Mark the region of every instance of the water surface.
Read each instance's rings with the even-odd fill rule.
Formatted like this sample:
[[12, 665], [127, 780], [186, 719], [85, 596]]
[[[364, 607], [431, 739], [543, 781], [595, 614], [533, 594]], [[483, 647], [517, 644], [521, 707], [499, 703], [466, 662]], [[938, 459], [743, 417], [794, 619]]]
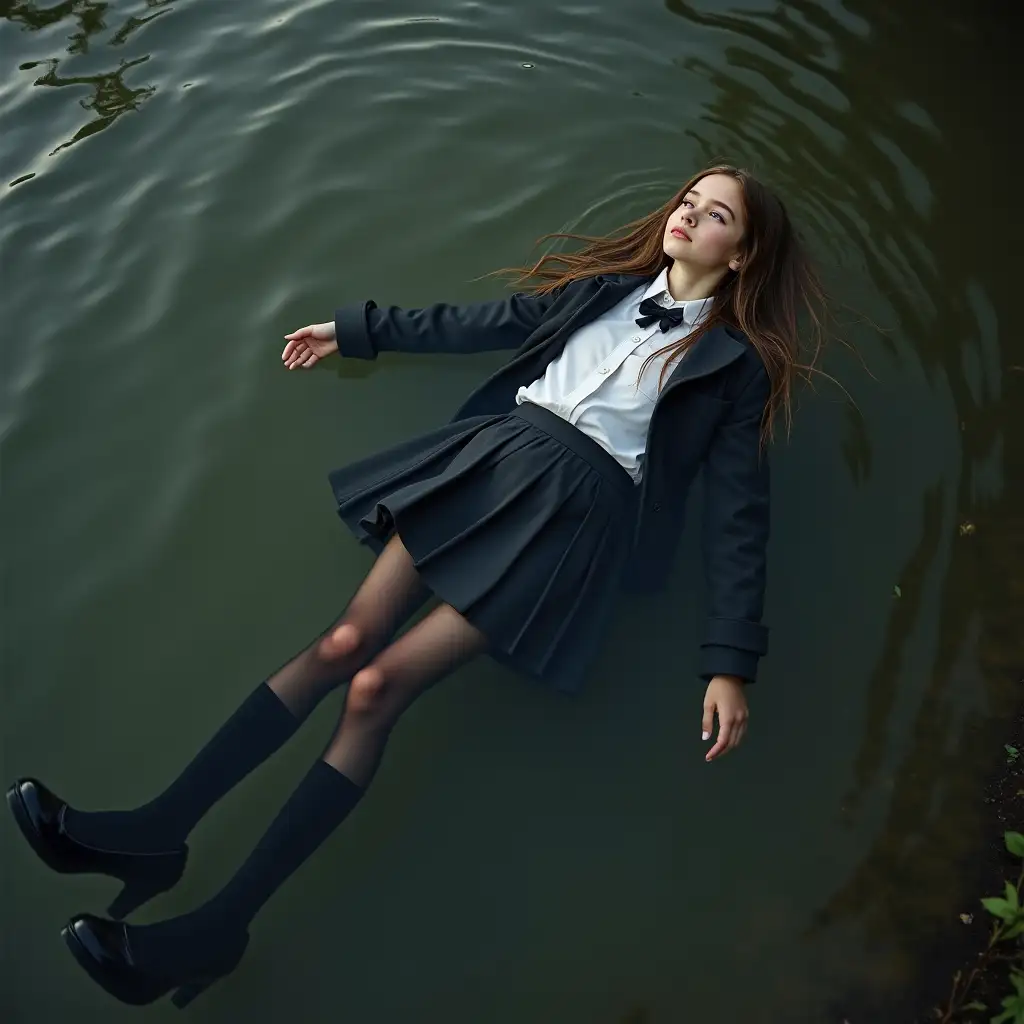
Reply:
[[[850, 394], [824, 380], [802, 400], [791, 442], [776, 449], [767, 620], [772, 629], [743, 750], [709, 767], [698, 738], [703, 688], [694, 676], [701, 596], [698, 531], [685, 535], [670, 594], [626, 604], [582, 698], [566, 701], [479, 660], [422, 698], [399, 724], [368, 800], [261, 915], [243, 966], [189, 1009], [195, 1020], [608, 1024], [861, 1021], [856, 1007], [893, 1007], [913, 989], [924, 941], [971, 900], [958, 863], [969, 856], [976, 775], [1024, 654], [1019, 631], [1021, 526], [1024, 351], [1012, 278], [1016, 221], [1003, 171], [1011, 154], [998, 99], [1008, 94], [1012, 27], [982, 5], [932, 4], [926, 20], [912, 3], [551, 3], [175, 0], [0, 2], [0, 241], [3, 263], [2, 449], [4, 778], [35, 773], [82, 807], [142, 802], [168, 781], [248, 691], [340, 613], [372, 561], [336, 520], [325, 477], [329, 469], [443, 421], [504, 355], [403, 357], [287, 374], [279, 362], [283, 334], [363, 298], [406, 306], [498, 296], [501, 286], [472, 277], [538, 256], [533, 241], [547, 231], [606, 232], [664, 202], [695, 168], [722, 157], [753, 168], [780, 189], [820, 259], [846, 334], [871, 370], [838, 345], [824, 363]], [[54, 877], [33, 859], [9, 821], [3, 827], [5, 1021], [117, 1021], [132, 1015], [85, 980], [57, 937], [71, 912], [105, 907], [115, 882]], [[230, 795], [198, 828], [186, 880], [139, 915], [145, 921], [184, 911], [219, 887], [252, 845], [331, 732], [336, 699], [276, 758]]]

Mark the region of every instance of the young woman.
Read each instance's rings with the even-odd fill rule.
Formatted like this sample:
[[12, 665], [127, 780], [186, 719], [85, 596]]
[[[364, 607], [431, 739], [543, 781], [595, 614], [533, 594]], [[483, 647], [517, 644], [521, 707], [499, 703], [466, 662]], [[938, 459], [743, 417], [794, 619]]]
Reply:
[[[494, 302], [404, 310], [368, 302], [336, 311], [335, 320], [288, 334], [282, 360], [288, 369], [307, 368], [331, 354], [372, 359], [381, 351], [464, 353], [513, 349], [510, 361], [475, 390], [446, 425], [331, 473], [338, 514], [357, 538], [377, 554], [375, 563], [340, 618], [308, 647], [258, 686], [163, 794], [134, 810], [89, 812], [74, 809], [35, 779], [20, 779], [7, 793], [12, 813], [35, 852], [56, 871], [106, 873], [125, 882], [106, 919], [81, 913], [62, 932], [72, 954], [97, 983], [125, 1003], [149, 1003], [172, 991], [179, 1006], [239, 964], [257, 911], [354, 808], [375, 774], [393, 725], [419, 694], [483, 651], [529, 678], [569, 693], [580, 689], [622, 590], [655, 591], [665, 584], [690, 483], [699, 467], [706, 473], [703, 548], [709, 606], [701, 641], [699, 673], [707, 683], [702, 726], [705, 741], [719, 725], [709, 762], [742, 742], [748, 718], [745, 690], [768, 646], [762, 612], [769, 519], [769, 474], [765, 448], [780, 409], [789, 428], [791, 388], [800, 371], [796, 316], [804, 308], [819, 343], [821, 291], [780, 201], [746, 171], [718, 165], [695, 176], [663, 206], [609, 239], [565, 234], [589, 244], [576, 254], [548, 254], [519, 278], [541, 277], [542, 285]], [[178, 882], [185, 865], [189, 832], [218, 800], [284, 743], [326, 694], [348, 681], [343, 717], [331, 740], [239, 871], [213, 899], [182, 917], [142, 926], [122, 923], [124, 914]], [[398, 639], [397, 629], [430, 596], [438, 605]]]

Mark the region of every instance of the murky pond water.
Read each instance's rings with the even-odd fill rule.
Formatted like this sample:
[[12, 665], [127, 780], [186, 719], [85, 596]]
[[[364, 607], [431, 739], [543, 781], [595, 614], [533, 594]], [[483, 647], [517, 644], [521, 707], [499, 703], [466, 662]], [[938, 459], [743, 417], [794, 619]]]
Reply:
[[[922, 941], [967, 899], [956, 863], [970, 849], [974, 770], [1024, 657], [1020, 630], [1024, 419], [1024, 346], [1013, 280], [1018, 223], [1004, 113], [1014, 28], [990, 5], [848, 3], [545, 3], [240, 0], [1, 1], [0, 138], [3, 336], [2, 443], [4, 778], [35, 773], [80, 805], [139, 803], [164, 784], [251, 688], [339, 614], [371, 562], [335, 518], [327, 470], [442, 421], [503, 357], [384, 357], [376, 363], [287, 374], [279, 363], [284, 333], [364, 298], [408, 306], [495, 296], [500, 286], [470, 278], [529, 257], [544, 231], [606, 232], [662, 202], [694, 169], [721, 157], [753, 168], [779, 187], [815, 248], [834, 296], [883, 329], [839, 313], [870, 371], [837, 345], [824, 363], [857, 405], [826, 380], [803, 399], [790, 445], [777, 447], [767, 614], [773, 642], [752, 701], [752, 728], [741, 752], [708, 767], [698, 737], [702, 689], [694, 675], [700, 589], [698, 531], [687, 532], [670, 594], [626, 605], [583, 697], [566, 701], [479, 660], [421, 699], [402, 720], [363, 807], [260, 915], [244, 965], [188, 1011], [199, 1020], [599, 1024], [840, 1021], [856, 1005], [893, 1005], [912, 985]], [[4, 1020], [116, 1021], [131, 1015], [81, 976], [57, 936], [70, 912], [103, 907], [114, 882], [54, 877], [35, 861], [7, 819], [0, 829], [4, 868]], [[232, 793], [198, 828], [187, 879], [140, 916], [152, 920], [189, 908], [222, 884], [321, 748], [338, 706], [332, 700], [281, 755]]]

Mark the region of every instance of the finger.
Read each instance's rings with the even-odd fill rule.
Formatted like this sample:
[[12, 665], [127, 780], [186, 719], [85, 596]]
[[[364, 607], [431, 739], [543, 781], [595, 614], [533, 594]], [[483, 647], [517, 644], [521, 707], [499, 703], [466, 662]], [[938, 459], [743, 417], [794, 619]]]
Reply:
[[730, 738], [732, 734], [733, 722], [731, 718], [719, 715], [719, 731], [716, 743], [706, 757], [706, 760], [710, 762], [722, 754], [728, 747]]
[[714, 728], [714, 721], [715, 703], [706, 703], [704, 706], [704, 712], [702, 722], [702, 740], [705, 741], [710, 738]]
[[730, 749], [734, 749], [741, 744], [745, 735], [747, 728], [747, 721], [745, 719], [736, 723], [734, 727], [732, 740]]
[[295, 349], [297, 342], [293, 339], [288, 341], [282, 353], [282, 360], [287, 363]]
[[304, 341], [297, 341], [287, 364], [288, 369], [292, 369], [304, 359], [309, 350]]
[[289, 343], [285, 351], [288, 359], [294, 359], [294, 357], [304, 352], [308, 347], [306, 337], [302, 332], [298, 332], [298, 336], [294, 337]]
[[316, 353], [311, 350], [300, 365], [304, 368], [308, 368], [315, 364], [318, 360]]
[[308, 326], [299, 329], [291, 333], [284, 336], [287, 340], [300, 339], [307, 337], [312, 327]]

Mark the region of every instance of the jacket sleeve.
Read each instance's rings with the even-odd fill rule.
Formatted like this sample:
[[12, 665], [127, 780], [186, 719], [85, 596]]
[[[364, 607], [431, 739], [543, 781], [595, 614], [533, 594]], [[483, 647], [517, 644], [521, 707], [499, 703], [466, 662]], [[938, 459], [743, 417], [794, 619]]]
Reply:
[[705, 681], [720, 673], [737, 676], [754, 683], [759, 657], [767, 653], [769, 631], [761, 623], [766, 578], [766, 552], [770, 522], [770, 479], [767, 452], [759, 452], [759, 437], [763, 414], [771, 390], [767, 371], [761, 365], [736, 399], [731, 415], [719, 425], [711, 442], [704, 467], [705, 489], [702, 545], [708, 604], [707, 617], [700, 649], [699, 674]]
[[335, 326], [341, 356], [374, 360], [381, 351], [416, 353], [470, 354], [478, 352], [518, 348], [539, 325], [567, 285], [541, 296], [518, 292], [505, 299], [457, 306], [441, 303], [418, 309], [380, 308], [371, 300], [335, 311]]

